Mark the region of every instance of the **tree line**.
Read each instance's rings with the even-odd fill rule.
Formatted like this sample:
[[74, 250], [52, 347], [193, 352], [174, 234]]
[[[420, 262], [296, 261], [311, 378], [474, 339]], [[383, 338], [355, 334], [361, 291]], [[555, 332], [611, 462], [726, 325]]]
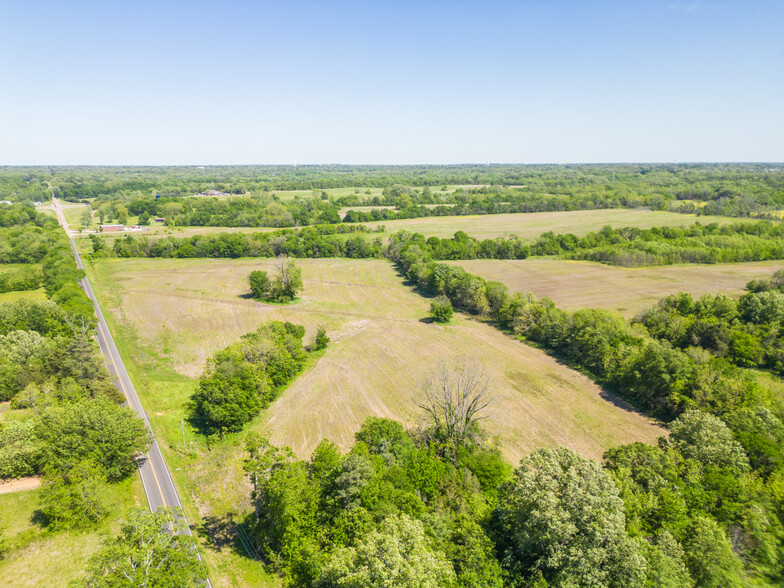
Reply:
[[[78, 269], [67, 237], [53, 218], [37, 212], [30, 206], [15, 205], [0, 209], [0, 263], [28, 264], [28, 268], [22, 268], [0, 274], [0, 283], [9, 288], [28, 290], [44, 286], [48, 298], [58, 303], [75, 323], [93, 324], [94, 318], [92, 304], [77, 282], [84, 277], [84, 272]], [[40, 264], [40, 268], [29, 264]]]
[[773, 493], [752, 469], [742, 446], [721, 419], [701, 411], [687, 411], [671, 423], [669, 438], [661, 438], [658, 446], [636, 443], [607, 450], [602, 465], [561, 447], [534, 450], [513, 470], [474, 425], [475, 436], [463, 440], [455, 452], [445, 452], [434, 421], [426, 428], [406, 430], [398, 421], [369, 417], [356, 434], [354, 447], [344, 455], [328, 440], [321, 441], [308, 460], [298, 460], [288, 448], [276, 448], [254, 433], [246, 436], [246, 469], [253, 485], [251, 497], [255, 512], [249, 519], [250, 534], [266, 564], [284, 577], [287, 586], [328, 588], [376, 586], [481, 587], [578, 586], [645, 587], [776, 585], [781, 581], [781, 494], [774, 506], [767, 502]]
[[364, 258], [381, 257], [382, 243], [380, 238], [370, 239], [365, 235], [371, 230], [361, 225], [321, 225], [298, 230], [286, 229], [272, 232], [242, 233], [224, 233], [216, 235], [195, 235], [191, 237], [177, 238], [172, 236], [156, 239], [128, 235], [115, 241], [111, 251], [107, 251], [99, 237], [93, 238], [93, 255], [103, 256], [113, 254], [119, 257], [206, 258], [273, 257], [284, 255], [293, 257], [314, 258], [335, 257]]
[[697, 300], [685, 292], [659, 300], [657, 305], [636, 317], [635, 322], [644, 325], [651, 336], [661, 341], [666, 341], [674, 347], [692, 353], [707, 352], [707, 358], [717, 357], [724, 358], [738, 367], [768, 368], [780, 375], [784, 375], [784, 270], [779, 270], [768, 280], [754, 280], [747, 285], [748, 292], [736, 300], [723, 295], [704, 295]]
[[[615, 229], [609, 226], [581, 237], [570, 234], [544, 233], [532, 243], [515, 236], [480, 240], [459, 231], [451, 238], [425, 237], [421, 234], [402, 231], [391, 234], [385, 246], [379, 238], [367, 239], [368, 228], [362, 225], [323, 225], [295, 230], [286, 229], [269, 233], [202, 235], [184, 238], [167, 237], [156, 239], [128, 236], [115, 241], [112, 252], [119, 257], [273, 257], [283, 254], [295, 257], [334, 257], [367, 258], [387, 256], [403, 242], [414, 243], [432, 259], [442, 260], [493, 259], [524, 259], [530, 256], [557, 256], [568, 259], [585, 260], [628, 267], [682, 263], [727, 263], [784, 259], [784, 226], [781, 222], [760, 221], [724, 225], [696, 223], [686, 227], [656, 227], [648, 229], [629, 227]], [[102, 256], [107, 253], [97, 237], [92, 240]], [[347, 238], [341, 236], [352, 229], [361, 234]]]

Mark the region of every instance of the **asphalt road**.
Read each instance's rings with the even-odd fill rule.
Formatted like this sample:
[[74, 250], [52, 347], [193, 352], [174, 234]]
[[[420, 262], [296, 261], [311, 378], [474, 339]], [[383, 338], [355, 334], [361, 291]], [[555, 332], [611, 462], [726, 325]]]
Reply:
[[[83, 289], [93, 303], [98, 322], [96, 334], [100, 348], [105, 358], [110, 373], [113, 377], [116, 385], [126, 399], [127, 403], [145, 423], [153, 440], [152, 445], [147, 453], [139, 458], [139, 469], [150, 510], [154, 511], [161, 506], [182, 508], [175, 486], [151, 429], [146, 413], [141, 404], [121, 358], [89, 282], [85, 276], [80, 282]], [[78, 268], [83, 269], [82, 262], [61, 207], [53, 197], [53, 208], [60, 224], [68, 234]]]
[[[147, 417], [129, 377], [89, 282], [85, 276], [80, 283], [85, 292], [93, 303], [98, 322], [96, 336], [110, 373], [114, 379], [117, 387], [122, 393], [128, 404], [144, 422], [148, 429], [153, 442], [148, 452], [138, 459], [139, 470], [150, 510], [153, 511], [162, 506], [174, 508], [182, 508], [173, 480], [163, 458]], [[53, 208], [62, 227], [66, 230], [73, 250], [78, 268], [83, 269], [82, 262], [61, 207], [53, 197]], [[188, 535], [192, 534], [183, 513]], [[211, 586], [208, 579], [206, 586]]]

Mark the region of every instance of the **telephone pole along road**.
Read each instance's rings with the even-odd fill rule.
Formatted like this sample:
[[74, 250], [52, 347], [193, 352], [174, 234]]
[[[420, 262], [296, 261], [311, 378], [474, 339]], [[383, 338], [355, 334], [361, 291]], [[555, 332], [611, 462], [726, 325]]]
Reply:
[[[106, 360], [107, 366], [129, 406], [145, 423], [153, 440], [152, 446], [139, 462], [139, 469], [150, 510], [153, 511], [162, 506], [174, 508], [182, 508], [175, 486], [151, 429], [147, 416], [142, 407], [101, 311], [87, 278], [81, 279], [81, 286], [94, 305], [95, 313], [98, 319], [97, 338], [100, 348]], [[62, 208], [57, 199], [53, 197], [53, 208], [60, 224], [68, 235], [75, 257], [78, 269], [83, 269], [83, 265], [67, 223]]]

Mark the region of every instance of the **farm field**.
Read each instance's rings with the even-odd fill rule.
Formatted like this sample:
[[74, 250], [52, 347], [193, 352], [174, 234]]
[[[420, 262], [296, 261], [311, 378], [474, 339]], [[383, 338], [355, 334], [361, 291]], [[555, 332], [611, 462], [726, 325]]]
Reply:
[[[402, 230], [422, 233], [427, 236], [452, 237], [454, 233], [461, 230], [476, 238], [492, 238], [509, 235], [514, 235], [528, 239], [534, 239], [545, 232], [583, 234], [598, 230], [607, 225], [617, 228], [628, 226], [646, 228], [657, 226], [686, 226], [698, 221], [702, 223], [718, 222], [723, 223], [737, 222], [741, 219], [722, 217], [688, 215], [643, 209], [636, 210], [624, 209], [611, 209], [607, 210], [578, 211], [437, 217], [361, 223], [373, 229], [384, 225], [386, 235]], [[131, 233], [135, 236], [144, 235], [150, 236], [171, 235], [177, 237], [188, 237], [193, 235], [244, 232], [268, 232], [278, 230], [274, 227], [167, 227], [161, 224], [153, 224], [148, 231]], [[107, 233], [101, 237], [110, 241], [129, 233]], [[384, 207], [352, 207], [356, 210]], [[342, 216], [350, 208], [341, 209]]]
[[737, 218], [689, 215], [644, 209], [606, 209], [602, 210], [524, 213], [419, 218], [387, 221], [377, 221], [364, 223], [371, 227], [381, 224], [385, 226], [388, 233], [404, 230], [421, 233], [426, 236], [451, 237], [458, 231], [463, 231], [473, 237], [482, 239], [510, 235], [533, 239], [545, 232], [570, 233], [581, 236], [609, 225], [615, 228], [628, 227], [650, 228], [656, 226], [686, 226], [698, 221], [704, 224], [715, 222], [722, 223], [739, 222]]
[[[182, 497], [186, 513], [201, 543], [214, 585], [279, 586], [279, 582], [228, 539], [232, 526], [251, 514], [248, 498], [251, 489], [243, 471], [244, 435], [254, 430], [278, 445], [290, 445], [299, 456], [308, 457], [323, 437], [334, 441], [344, 452], [353, 445], [353, 435], [365, 418], [372, 415], [395, 418], [413, 426], [425, 419], [415, 404], [418, 384], [425, 371], [442, 360], [479, 355], [495, 382], [496, 398], [484, 426], [500, 443], [504, 456], [513, 463], [536, 447], [562, 445], [597, 459], [607, 447], [634, 441], [653, 443], [665, 430], [606, 393], [587, 378], [486, 324], [458, 314], [448, 327], [424, 322], [430, 302], [411, 291], [386, 260], [297, 260], [303, 272], [304, 289], [299, 300], [291, 305], [268, 305], [246, 298], [246, 277], [252, 269], [270, 269], [271, 260], [189, 260], [103, 259], [87, 263], [87, 272]], [[208, 447], [184, 419], [184, 405], [194, 389], [207, 357], [267, 320], [286, 320], [307, 326], [307, 342], [323, 323], [332, 341], [324, 354], [291, 384], [273, 404], [242, 431]]]
[[[360, 423], [369, 415], [395, 417], [412, 424], [420, 418], [415, 405], [417, 380], [440, 360], [480, 353], [497, 384], [498, 403], [486, 423], [491, 434], [500, 438], [506, 457], [514, 462], [536, 447], [559, 444], [596, 458], [609, 446], [634, 440], [653, 441], [662, 431], [634, 412], [620, 409], [603, 398], [604, 393], [588, 379], [568, 369], [541, 352], [524, 345], [485, 324], [461, 316], [452, 326], [442, 327], [423, 322], [429, 302], [407, 289], [387, 261], [333, 259], [329, 260], [300, 260], [305, 286], [300, 302], [287, 306], [267, 305], [245, 298], [247, 274], [253, 269], [269, 268], [269, 260], [222, 261], [218, 260], [104, 260], [93, 263], [94, 286], [106, 308], [123, 331], [132, 333], [145, 358], [158, 358], [180, 377], [197, 379], [208, 356], [268, 319], [286, 320], [305, 325], [309, 336], [323, 323], [334, 342], [313, 369], [299, 377], [271, 408], [259, 428], [276, 444], [290, 445], [299, 456], [308, 456], [321, 438], [328, 438], [347, 450]], [[177, 403], [157, 396], [144, 401], [149, 413], [164, 404], [168, 409], [181, 410]]]
[[724, 264], [677, 265], [634, 268], [624, 268], [586, 261], [576, 261], [547, 258], [533, 258], [524, 260], [470, 260], [449, 262], [485, 279], [502, 282], [513, 292], [532, 293], [538, 297], [549, 297], [560, 307], [565, 309], [600, 308], [618, 310], [628, 318], [649, 307], [665, 296], [682, 291], [688, 292], [697, 297], [707, 293], [722, 293], [734, 296], [741, 296], [747, 282], [756, 278], [767, 278], [774, 272], [784, 266], [784, 261], [772, 261]]

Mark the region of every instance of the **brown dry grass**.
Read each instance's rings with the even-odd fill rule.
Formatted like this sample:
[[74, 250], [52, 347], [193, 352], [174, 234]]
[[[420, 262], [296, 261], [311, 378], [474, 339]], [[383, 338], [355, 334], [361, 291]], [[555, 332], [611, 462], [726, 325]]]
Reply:
[[691, 293], [695, 298], [708, 293], [738, 296], [744, 292], [745, 284], [752, 279], [768, 277], [776, 270], [784, 267], [784, 261], [775, 261], [706, 265], [681, 265], [635, 268], [624, 268], [591, 262], [535, 258], [523, 260], [478, 260], [450, 262], [486, 279], [503, 282], [513, 291], [525, 293], [532, 292], [539, 297], [549, 297], [560, 307], [567, 309], [589, 308], [604, 308], [618, 310], [628, 317], [655, 304], [660, 298], [682, 291]]
[[288, 306], [266, 305], [243, 297], [247, 289], [247, 276], [252, 269], [269, 269], [270, 260], [106, 260], [95, 263], [99, 295], [103, 289], [102, 301], [123, 327], [135, 330], [140, 345], [159, 357], [168, 358], [172, 367], [182, 374], [196, 378], [208, 356], [266, 320], [279, 319], [306, 325], [310, 338], [319, 324], [325, 324], [333, 342], [315, 366], [297, 379], [252, 427], [264, 432], [274, 443], [289, 445], [301, 456], [308, 456], [320, 439], [329, 438], [345, 450], [353, 444], [353, 435], [367, 415], [388, 416], [413, 424], [422, 417], [415, 404], [419, 382], [425, 371], [445, 359], [473, 356], [484, 362], [495, 382], [497, 399], [485, 425], [491, 435], [499, 437], [506, 457], [513, 462], [539, 446], [563, 445], [596, 459], [610, 446], [637, 440], [653, 442], [664, 430], [619, 403], [613, 404], [602, 390], [585, 377], [556, 362], [552, 358], [505, 335], [489, 325], [462, 316], [446, 327], [422, 322], [428, 311], [428, 301], [412, 292], [386, 261], [332, 259], [328, 260], [300, 260], [305, 285], [300, 302]]

